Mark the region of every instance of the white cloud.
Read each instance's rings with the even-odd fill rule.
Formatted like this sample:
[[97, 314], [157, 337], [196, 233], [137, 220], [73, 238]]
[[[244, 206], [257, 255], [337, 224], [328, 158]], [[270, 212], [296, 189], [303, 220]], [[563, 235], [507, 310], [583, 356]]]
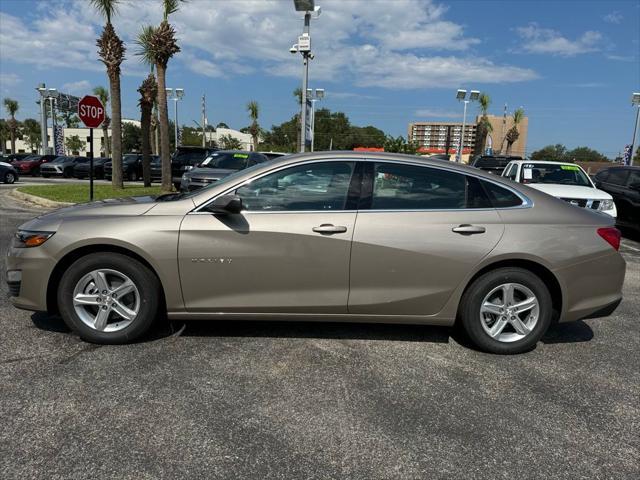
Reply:
[[603, 17], [603, 20], [608, 23], [615, 24], [620, 24], [624, 18], [622, 14], [618, 11], [613, 11]]
[[62, 88], [62, 92], [71, 94], [75, 95], [80, 94], [89, 94], [91, 90], [91, 83], [87, 80], [81, 80], [79, 81], [71, 82], [63, 84]]
[[551, 29], [541, 28], [537, 23], [532, 23], [524, 27], [520, 27], [516, 28], [516, 32], [524, 41], [520, 49], [528, 53], [547, 54], [568, 57], [600, 50], [603, 38], [601, 33], [596, 31], [587, 31], [575, 40], [571, 40], [561, 35], [561, 33]]
[[451, 119], [455, 118], [459, 118], [462, 116], [460, 112], [447, 111], [435, 109], [425, 108], [423, 109], [419, 109], [414, 112], [415, 117], [430, 118], [436, 118], [441, 119], [446, 118]]
[[[531, 69], [496, 64], [471, 51], [481, 40], [466, 36], [464, 26], [446, 18], [447, 8], [431, 0], [369, 0], [365, 2], [345, 0], [323, 0], [323, 14], [311, 24], [312, 46], [316, 57], [309, 66], [314, 80], [339, 82], [348, 81], [356, 85], [392, 88], [450, 87], [472, 80], [477, 83], [523, 82], [537, 77]], [[290, 55], [289, 49], [301, 31], [302, 20], [289, 3], [275, 0], [212, 1], [200, 0], [185, 4], [171, 17], [182, 51], [172, 61], [172, 65], [207, 77], [226, 78], [242, 75], [271, 75], [299, 78], [301, 70], [301, 55]], [[57, 67], [78, 70], [104, 71], [104, 67], [98, 60], [95, 43], [104, 22], [84, 0], [51, 1], [38, 4], [48, 8], [35, 9], [36, 20], [31, 22], [6, 14], [1, 14], [0, 53], [4, 59], [45, 68]], [[158, 23], [161, 19], [160, 1], [155, 0], [138, 0], [122, 3], [113, 21], [117, 32], [127, 44], [127, 58], [122, 67], [123, 74], [145, 75], [146, 69], [135, 54], [135, 39], [142, 25]], [[451, 52], [465, 52], [464, 56], [453, 56]]]
[[17, 74], [11, 73], [0, 73], [0, 89], [4, 90], [8, 87], [16, 86], [20, 83], [21, 79]]

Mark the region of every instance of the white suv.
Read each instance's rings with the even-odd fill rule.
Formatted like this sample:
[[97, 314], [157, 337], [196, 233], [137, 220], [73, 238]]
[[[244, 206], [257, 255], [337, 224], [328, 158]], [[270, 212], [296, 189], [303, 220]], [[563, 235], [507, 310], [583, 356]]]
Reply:
[[516, 182], [526, 184], [531, 187], [563, 200], [578, 207], [587, 208], [603, 212], [615, 218], [617, 214], [616, 206], [611, 195], [596, 188], [584, 170], [579, 166], [573, 163], [568, 163], [545, 161], [520, 160], [510, 162], [503, 171], [502, 176], [510, 179]]

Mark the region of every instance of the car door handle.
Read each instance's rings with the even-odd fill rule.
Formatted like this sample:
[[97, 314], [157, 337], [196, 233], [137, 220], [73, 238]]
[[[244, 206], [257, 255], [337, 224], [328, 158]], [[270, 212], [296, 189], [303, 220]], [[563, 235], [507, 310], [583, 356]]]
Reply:
[[452, 229], [453, 232], [466, 235], [479, 234], [485, 233], [486, 231], [485, 227], [472, 225], [468, 224], [463, 224], [453, 228]]
[[343, 226], [335, 226], [331, 224], [323, 224], [312, 229], [315, 233], [328, 234], [343, 233], [347, 231], [347, 227]]

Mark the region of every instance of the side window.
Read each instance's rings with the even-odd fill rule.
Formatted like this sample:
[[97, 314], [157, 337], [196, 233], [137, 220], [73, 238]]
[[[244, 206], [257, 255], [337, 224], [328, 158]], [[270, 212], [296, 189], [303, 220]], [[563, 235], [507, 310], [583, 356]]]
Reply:
[[318, 162], [288, 168], [265, 176], [237, 189], [236, 194], [242, 198], [244, 208], [248, 211], [299, 211], [322, 210], [345, 210], [351, 178], [354, 170], [354, 162]]
[[629, 175], [629, 171], [623, 168], [614, 168], [610, 170], [609, 175], [607, 179], [607, 183], [618, 185], [624, 185]]
[[434, 168], [390, 163], [376, 163], [374, 169], [373, 188], [371, 209], [388, 210], [458, 209], [473, 208], [491, 208], [490, 202], [477, 179], [463, 174]]
[[517, 175], [518, 166], [517, 165], [512, 163], [509, 167], [508, 165], [506, 172], [504, 176], [509, 179], [515, 181], [516, 181]]
[[627, 185], [632, 188], [638, 189], [640, 186], [640, 171], [635, 170], [630, 173]]
[[487, 192], [494, 207], [497, 208], [503, 208], [514, 207], [522, 205], [523, 203], [522, 199], [517, 195], [505, 188], [497, 185], [491, 182], [481, 181], [482, 185]]
[[608, 175], [609, 171], [608, 169], [603, 169], [605, 170], [602, 170], [595, 175], [594, 180], [596, 182], [606, 182], [607, 180]]

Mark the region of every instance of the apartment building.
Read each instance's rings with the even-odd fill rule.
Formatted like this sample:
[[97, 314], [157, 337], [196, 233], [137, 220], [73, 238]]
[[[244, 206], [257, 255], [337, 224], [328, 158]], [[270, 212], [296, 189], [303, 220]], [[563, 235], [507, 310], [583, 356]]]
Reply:
[[[419, 147], [419, 151], [425, 153], [456, 153], [460, 143], [460, 138], [462, 134], [462, 123], [456, 122], [414, 122], [409, 124], [408, 137], [408, 141], [417, 143]], [[474, 150], [476, 139], [476, 132], [477, 126], [473, 123], [465, 125], [463, 148], [462, 149], [463, 154], [468, 154]]]

